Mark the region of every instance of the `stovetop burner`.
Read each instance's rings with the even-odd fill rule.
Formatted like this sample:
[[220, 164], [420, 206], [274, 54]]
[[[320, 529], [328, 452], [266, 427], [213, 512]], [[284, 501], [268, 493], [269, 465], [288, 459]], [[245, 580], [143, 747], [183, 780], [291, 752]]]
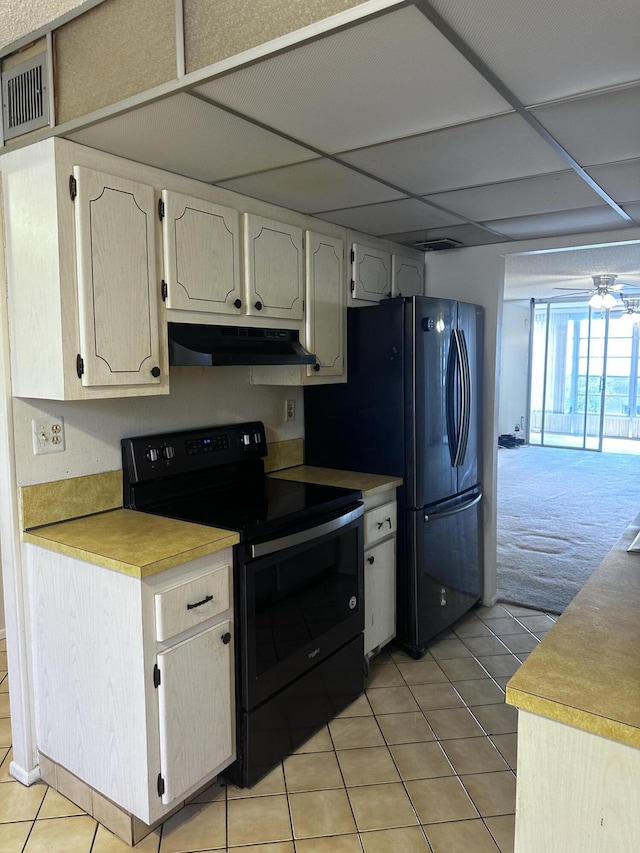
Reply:
[[271, 534], [343, 508], [359, 500], [362, 494], [356, 490], [265, 477], [262, 458], [267, 452], [264, 425], [258, 421], [243, 424], [132, 438], [122, 440], [125, 506], [164, 516], [236, 531], [244, 541]]

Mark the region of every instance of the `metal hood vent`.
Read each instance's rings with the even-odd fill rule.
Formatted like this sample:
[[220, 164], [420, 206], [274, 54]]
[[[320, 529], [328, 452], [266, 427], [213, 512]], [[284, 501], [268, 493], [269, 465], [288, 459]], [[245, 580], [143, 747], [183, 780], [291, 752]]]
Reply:
[[301, 344], [297, 330], [254, 328], [248, 327], [170, 323], [168, 324], [170, 365], [177, 366], [267, 365], [307, 365], [316, 363], [316, 356], [308, 352]]

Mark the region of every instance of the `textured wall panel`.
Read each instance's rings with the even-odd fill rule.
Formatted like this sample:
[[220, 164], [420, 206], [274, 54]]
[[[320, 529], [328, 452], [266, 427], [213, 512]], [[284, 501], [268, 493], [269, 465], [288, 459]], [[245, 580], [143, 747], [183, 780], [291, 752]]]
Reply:
[[81, 4], [81, 0], [29, 0], [29, 2], [0, 2], [2, 25], [0, 29], [0, 49], [24, 37], [73, 9]]
[[196, 70], [343, 11], [361, 4], [363, 0], [283, 0], [216, 0], [215, 4], [208, 0], [184, 0], [185, 60], [187, 72]]
[[110, 0], [63, 26], [55, 34], [56, 90], [56, 116], [58, 125], [176, 78], [175, 15], [174, 0]]

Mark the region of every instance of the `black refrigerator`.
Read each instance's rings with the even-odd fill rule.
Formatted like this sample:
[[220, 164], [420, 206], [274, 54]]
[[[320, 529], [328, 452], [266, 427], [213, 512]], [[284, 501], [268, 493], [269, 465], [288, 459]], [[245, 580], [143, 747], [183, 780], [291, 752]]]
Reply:
[[398, 503], [397, 584], [397, 643], [416, 659], [423, 654], [429, 641], [459, 618], [479, 600], [482, 588], [481, 375], [483, 340], [483, 310], [480, 306], [444, 299], [417, 296], [387, 299], [374, 306], [348, 309], [348, 383], [305, 387], [305, 463], [403, 477]]

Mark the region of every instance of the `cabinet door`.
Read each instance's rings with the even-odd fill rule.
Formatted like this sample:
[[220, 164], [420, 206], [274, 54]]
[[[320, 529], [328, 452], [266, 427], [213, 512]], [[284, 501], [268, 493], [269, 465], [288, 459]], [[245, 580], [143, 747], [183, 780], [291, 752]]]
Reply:
[[81, 355], [84, 365], [81, 382], [86, 386], [132, 385], [159, 385], [162, 380], [159, 367], [158, 284], [154, 231], [155, 201], [153, 187], [75, 166], [74, 170], [77, 192], [75, 201], [78, 279], [78, 297]]
[[173, 309], [193, 310], [217, 314], [240, 314], [242, 310], [240, 264], [240, 242], [239, 213], [232, 209], [164, 190], [161, 195], [164, 205], [163, 234], [164, 242], [164, 274], [167, 287], [166, 307]]
[[394, 254], [392, 257], [392, 296], [403, 296], [424, 295], [424, 260], [416, 259]]
[[247, 306], [247, 315], [302, 320], [304, 313], [303, 246], [302, 229], [252, 214], [244, 214], [244, 266]]
[[396, 612], [396, 578], [395, 555], [395, 537], [391, 537], [366, 550], [365, 555], [365, 655], [380, 645], [387, 642], [395, 636], [396, 630], [395, 618]]
[[161, 772], [164, 781], [163, 804], [169, 804], [210, 773], [233, 758], [235, 746], [235, 729], [233, 687], [233, 642], [224, 643], [222, 638], [232, 630], [230, 621], [224, 621], [157, 655], [157, 663], [160, 673], [160, 684], [158, 688]]
[[306, 231], [305, 247], [307, 291], [306, 300], [307, 309], [305, 321], [306, 347], [317, 356], [317, 365], [307, 365], [306, 371], [309, 378], [316, 376], [338, 376], [344, 373], [346, 304], [346, 284], [344, 272], [344, 244], [342, 240], [313, 232]]
[[391, 257], [389, 253], [378, 249], [354, 243], [352, 249], [352, 294], [353, 298], [372, 302], [376, 302], [391, 295]]

